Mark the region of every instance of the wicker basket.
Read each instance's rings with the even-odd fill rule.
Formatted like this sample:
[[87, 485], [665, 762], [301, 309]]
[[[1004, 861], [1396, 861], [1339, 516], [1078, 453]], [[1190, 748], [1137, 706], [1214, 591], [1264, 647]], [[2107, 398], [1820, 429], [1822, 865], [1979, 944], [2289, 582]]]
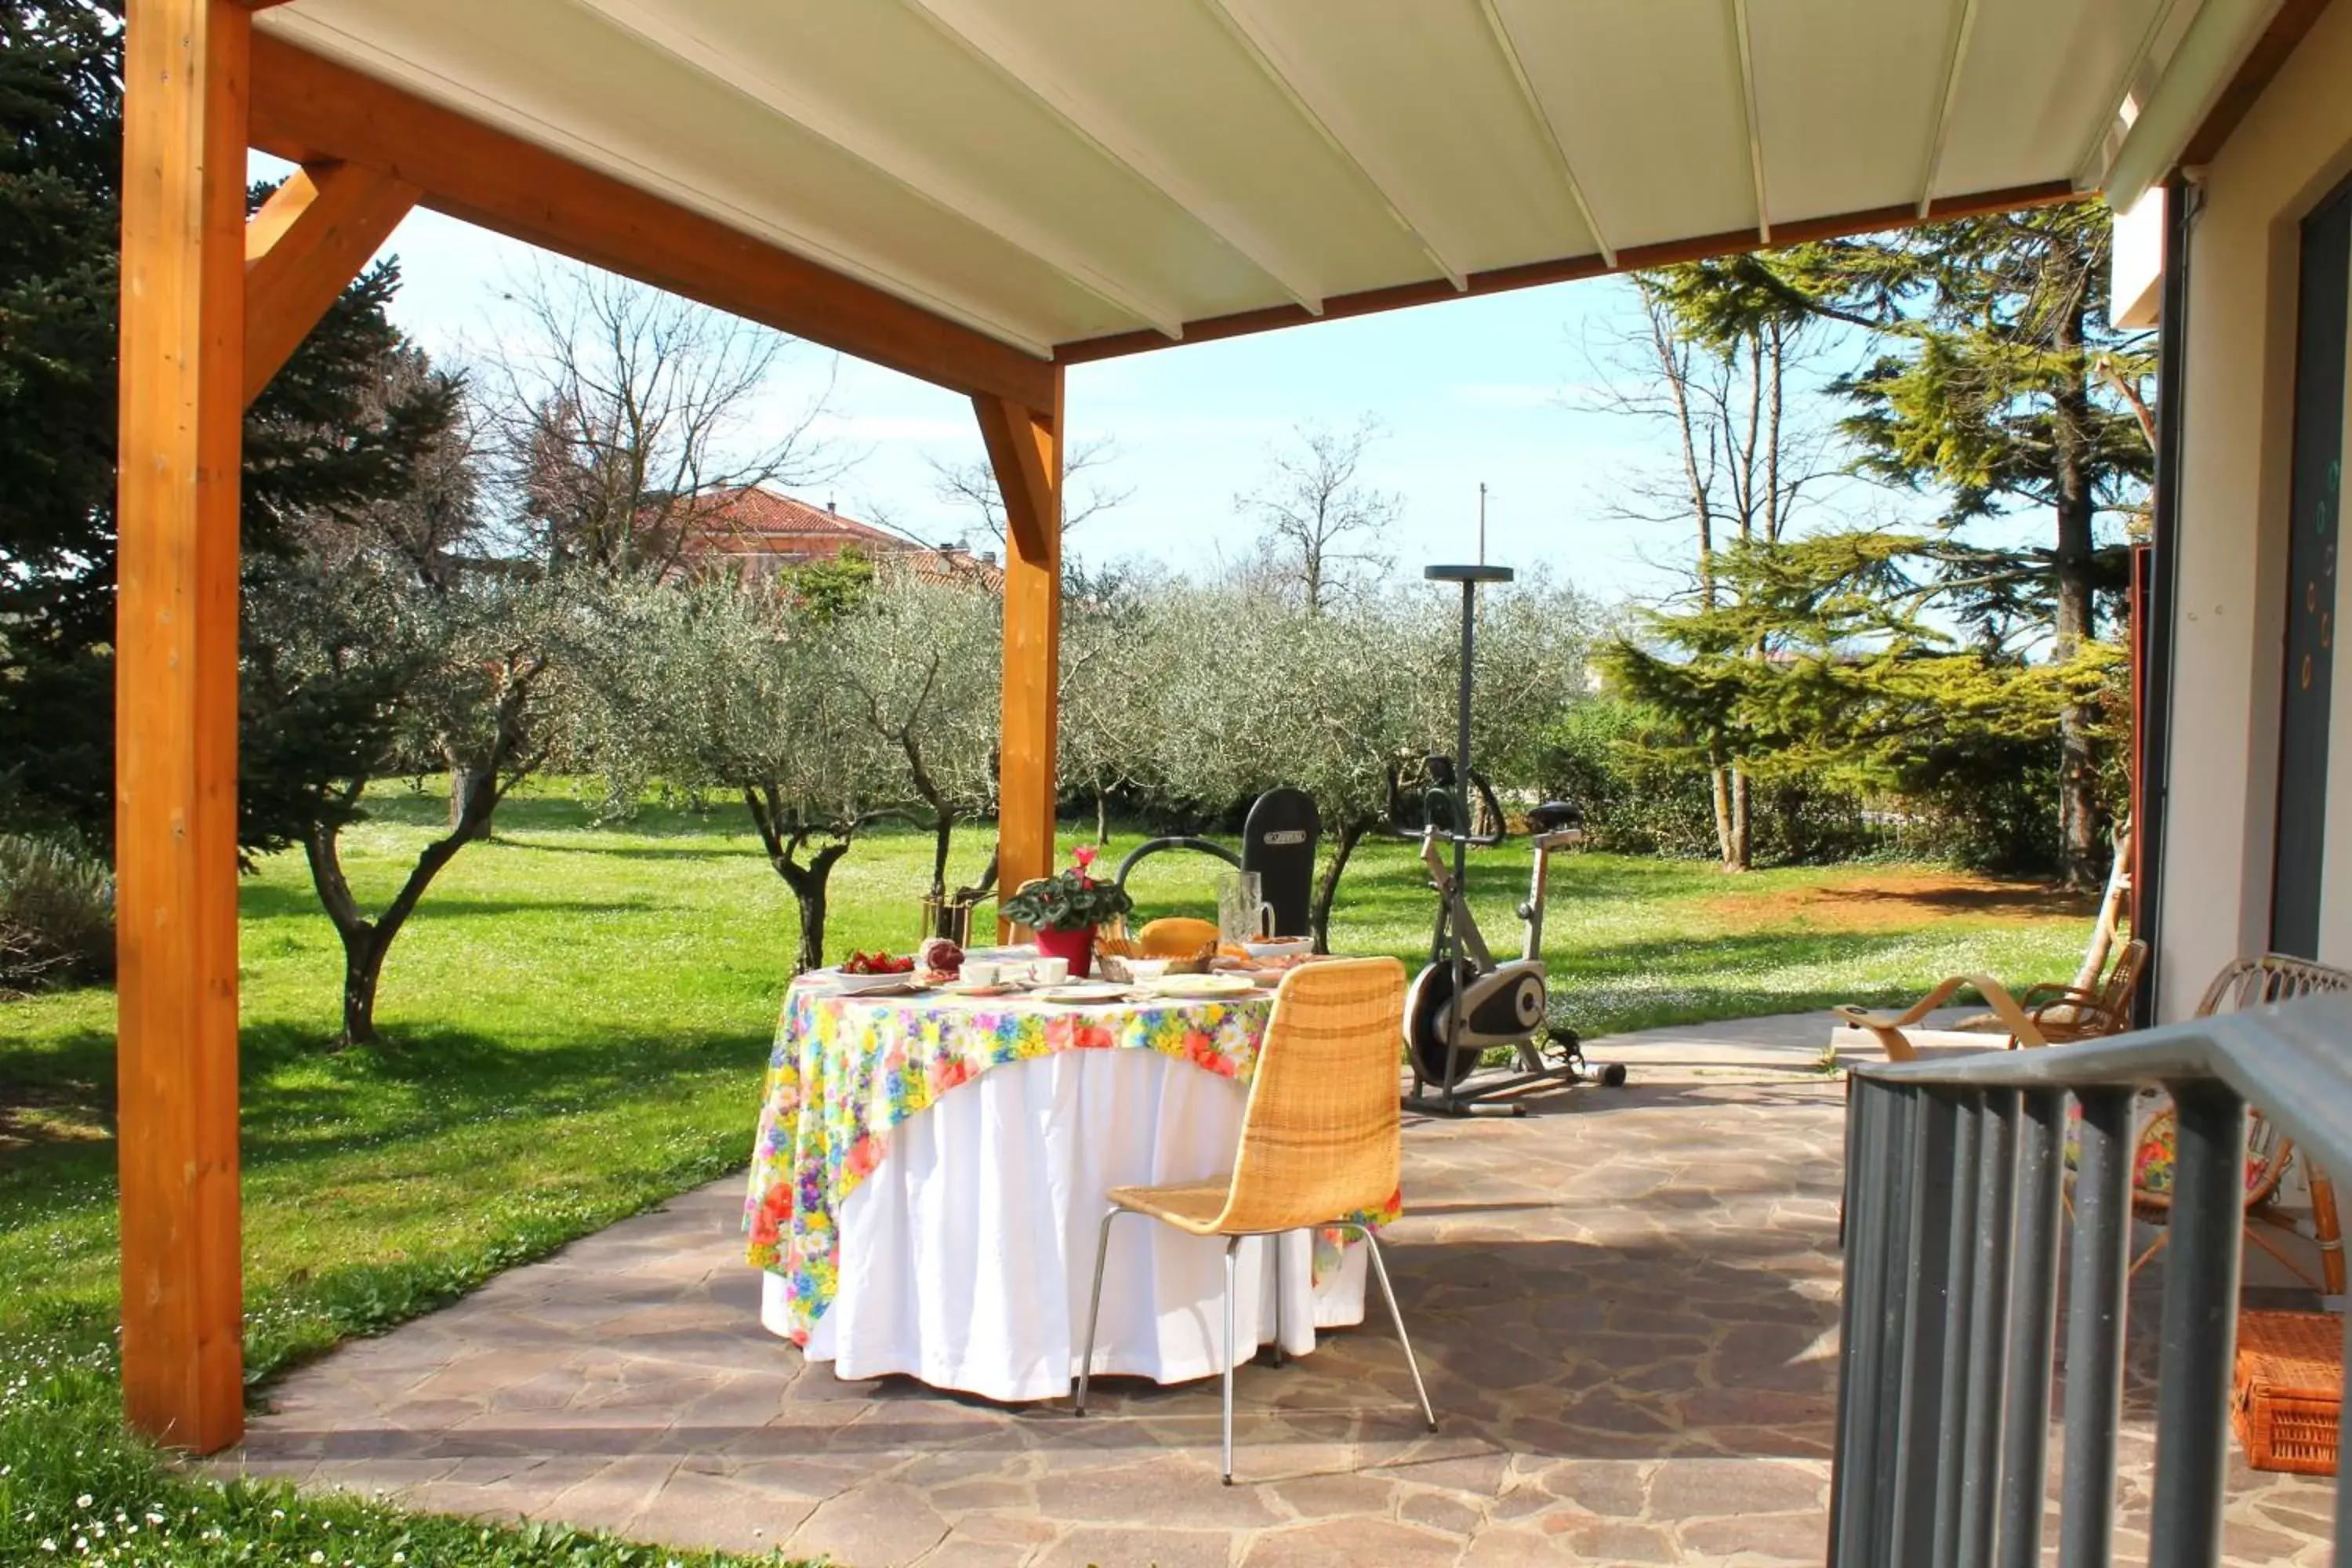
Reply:
[[2239, 1320], [2232, 1423], [2254, 1469], [2330, 1476], [2336, 1474], [2345, 1337], [2345, 1320], [2328, 1313], [2245, 1310]]

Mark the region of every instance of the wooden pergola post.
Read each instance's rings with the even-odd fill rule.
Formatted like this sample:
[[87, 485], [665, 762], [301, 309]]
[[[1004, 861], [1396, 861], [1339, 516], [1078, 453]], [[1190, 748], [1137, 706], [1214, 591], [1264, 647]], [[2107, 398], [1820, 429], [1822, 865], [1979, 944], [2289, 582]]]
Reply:
[[128, 1414], [136, 1426], [174, 1446], [208, 1452], [237, 1439], [243, 1417], [237, 1102], [236, 760], [238, 524], [244, 348], [247, 114], [250, 15], [229, 0], [131, 0], [126, 21], [121, 220], [116, 769], [122, 1376]]
[[1007, 544], [1004, 592], [999, 804], [999, 888], [1008, 893], [1052, 870], [1055, 856], [1060, 622], [1061, 618], [1062, 373], [1054, 368], [1051, 408], [1033, 408], [988, 394], [974, 397], [976, 410], [1005, 510]]

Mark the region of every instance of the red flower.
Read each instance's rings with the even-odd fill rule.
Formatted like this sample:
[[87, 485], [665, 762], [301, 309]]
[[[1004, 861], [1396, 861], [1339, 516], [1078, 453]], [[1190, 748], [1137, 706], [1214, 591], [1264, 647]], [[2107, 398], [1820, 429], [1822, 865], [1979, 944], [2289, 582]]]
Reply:
[[1186, 1031], [1184, 1045], [1188, 1058], [1196, 1066], [1212, 1072], [1229, 1078], [1236, 1076], [1236, 1068], [1216, 1049], [1213, 1037], [1205, 1031], [1194, 1029]]
[[1116, 1044], [1113, 1033], [1108, 1027], [1099, 1025], [1080, 1024], [1076, 1028], [1073, 1042], [1074, 1047], [1083, 1049], [1109, 1049]]
[[883, 1152], [881, 1140], [868, 1133], [860, 1137], [853, 1143], [846, 1154], [845, 1164], [851, 1174], [861, 1178], [869, 1174], [879, 1163]]
[[780, 1182], [769, 1188], [754, 1215], [751, 1234], [753, 1245], [771, 1247], [778, 1243], [781, 1231], [793, 1212], [793, 1196], [792, 1183]]

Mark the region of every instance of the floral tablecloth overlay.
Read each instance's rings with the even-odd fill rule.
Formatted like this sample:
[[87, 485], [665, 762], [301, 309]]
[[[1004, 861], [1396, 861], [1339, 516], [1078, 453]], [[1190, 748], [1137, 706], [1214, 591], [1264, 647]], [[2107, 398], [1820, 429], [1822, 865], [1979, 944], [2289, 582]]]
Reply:
[[[883, 999], [844, 995], [815, 981], [799, 981], [788, 991], [767, 1073], [746, 1203], [749, 1262], [784, 1279], [794, 1342], [803, 1344], [837, 1291], [838, 1218], [844, 1203], [882, 1159], [887, 1132], [959, 1085], [994, 1067], [1075, 1049], [1148, 1049], [1229, 1079], [1247, 1079], [1272, 1010], [1271, 996], [1221, 1003], [1175, 1001], [1063, 1008], [1014, 998], [976, 1001], [933, 994]], [[1402, 1206], [1394, 1196], [1382, 1213], [1363, 1217], [1385, 1224]]]

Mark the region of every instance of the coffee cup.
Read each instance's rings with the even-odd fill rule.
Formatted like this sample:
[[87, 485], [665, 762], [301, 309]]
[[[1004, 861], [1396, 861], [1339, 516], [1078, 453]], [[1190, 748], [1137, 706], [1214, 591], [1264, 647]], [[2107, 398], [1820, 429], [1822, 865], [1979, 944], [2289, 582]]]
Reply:
[[1033, 979], [1038, 985], [1057, 985], [1066, 983], [1069, 977], [1069, 964], [1066, 959], [1055, 957], [1041, 957], [1031, 963]]
[[999, 983], [1001, 976], [1001, 966], [993, 961], [976, 960], [968, 957], [960, 969], [960, 983], [965, 986], [977, 987], [992, 986]]

